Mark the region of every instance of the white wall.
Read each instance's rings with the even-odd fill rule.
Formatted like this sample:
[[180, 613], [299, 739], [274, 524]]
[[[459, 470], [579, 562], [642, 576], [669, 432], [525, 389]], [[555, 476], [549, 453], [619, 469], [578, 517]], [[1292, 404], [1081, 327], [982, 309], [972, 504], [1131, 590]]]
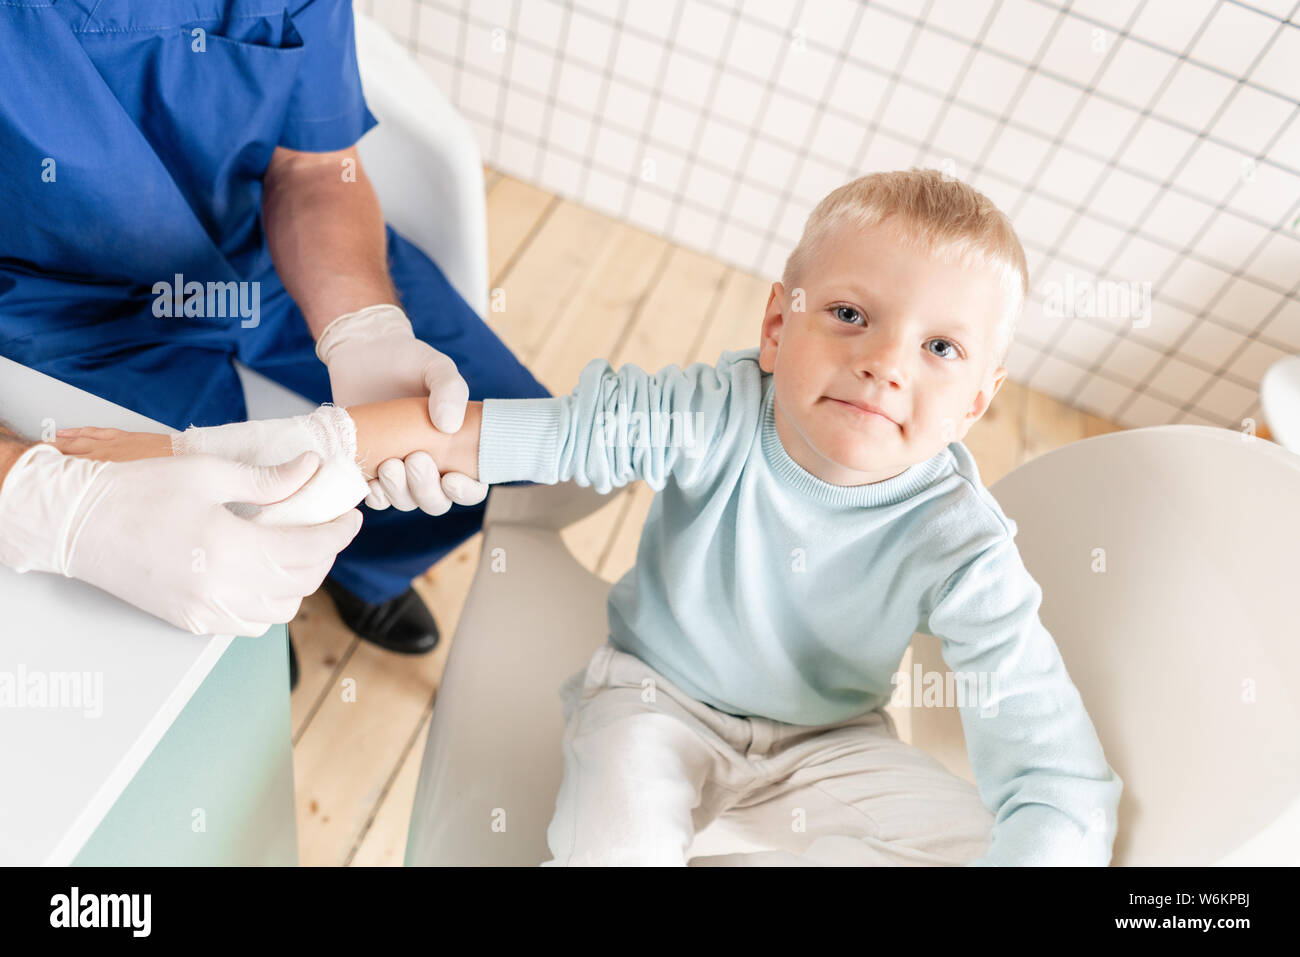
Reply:
[[[1188, 422], [1239, 428], [1246, 416], [1260, 421], [1257, 385], [1271, 361], [1300, 350], [1300, 25], [1296, 0], [1081, 0], [1072, 4], [1030, 0], [508, 0], [357, 0], [406, 44], [477, 129], [486, 160], [498, 169], [764, 276], [776, 278], [810, 208], [830, 189], [868, 170], [938, 165], [981, 188], [1012, 216], [1029, 256], [1034, 293], [1009, 360], [1011, 378], [1128, 426]], [[1148, 284], [1155, 297], [1149, 315], [1112, 298], [1090, 308], [1080, 290], [1104, 291], [1096, 282]]]

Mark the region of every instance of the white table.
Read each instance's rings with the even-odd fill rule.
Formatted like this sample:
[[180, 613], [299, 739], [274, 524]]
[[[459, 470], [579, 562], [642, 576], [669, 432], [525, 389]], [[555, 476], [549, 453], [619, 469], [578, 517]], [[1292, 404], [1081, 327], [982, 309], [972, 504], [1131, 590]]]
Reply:
[[[189, 635], [79, 581], [38, 573], [19, 574], [0, 566], [0, 671], [14, 676], [77, 672], [102, 682], [102, 710], [0, 706], [0, 864], [297, 863], [285, 633], [280, 626], [258, 639]], [[167, 431], [153, 421], [0, 357], [0, 418], [21, 434], [35, 439], [60, 427], [91, 425]]]

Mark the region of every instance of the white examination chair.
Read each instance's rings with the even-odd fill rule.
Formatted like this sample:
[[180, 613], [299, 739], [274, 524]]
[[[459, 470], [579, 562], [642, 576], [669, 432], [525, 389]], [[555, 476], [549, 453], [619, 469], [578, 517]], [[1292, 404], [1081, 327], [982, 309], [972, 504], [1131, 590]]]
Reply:
[[[1295, 864], [1300, 862], [1300, 630], [1294, 597], [1300, 560], [1300, 457], [1271, 442], [1203, 426], [1164, 426], [1111, 433], [1070, 444], [1023, 464], [991, 488], [1019, 529], [1017, 541], [1028, 569], [1045, 592], [1040, 612], [1095, 723], [1109, 762], [1125, 782], [1114, 865]], [[605, 582], [584, 570], [569, 553], [558, 531], [608, 500], [586, 488], [563, 486], [496, 487], [490, 495], [481, 560], [448, 657], [421, 768], [406, 855], [407, 864], [534, 865], [549, 858], [545, 836], [561, 777], [562, 717], [558, 689], [606, 637]], [[914, 709], [899, 715], [904, 735], [969, 780], [962, 729], [956, 711]], [[692, 855], [753, 849], [727, 833], [725, 817], [698, 835]], [[944, 671], [936, 638], [917, 634], [911, 656], [926, 671]], [[1104, 549], [1105, 572], [1093, 572], [1098, 549]]]
[[[485, 200], [481, 155], [472, 129], [404, 48], [379, 25], [359, 12], [354, 13], [359, 73], [368, 107], [380, 123], [361, 139], [358, 148], [362, 164], [378, 195], [385, 220], [433, 261], [470, 306], [481, 315], [485, 314], [488, 283]], [[302, 414], [316, 408], [312, 402], [235, 362], [244, 390], [250, 420]]]
[[1285, 357], [1274, 362], [1266, 372], [1260, 384], [1261, 406], [1270, 431], [1278, 443], [1293, 452], [1300, 454], [1300, 355]]

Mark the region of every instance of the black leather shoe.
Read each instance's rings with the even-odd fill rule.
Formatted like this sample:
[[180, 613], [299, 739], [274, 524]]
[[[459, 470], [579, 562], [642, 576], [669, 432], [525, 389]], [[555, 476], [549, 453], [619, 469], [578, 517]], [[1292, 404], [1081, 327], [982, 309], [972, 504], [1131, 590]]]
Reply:
[[388, 650], [405, 654], [426, 654], [437, 645], [440, 635], [437, 624], [424, 602], [412, 588], [385, 602], [373, 604], [364, 601], [330, 578], [326, 578], [322, 586], [333, 600], [343, 623], [360, 637]]
[[288, 642], [289, 650], [289, 668], [290, 688], [291, 692], [295, 689], [299, 679], [299, 670], [297, 658], [291, 637]]

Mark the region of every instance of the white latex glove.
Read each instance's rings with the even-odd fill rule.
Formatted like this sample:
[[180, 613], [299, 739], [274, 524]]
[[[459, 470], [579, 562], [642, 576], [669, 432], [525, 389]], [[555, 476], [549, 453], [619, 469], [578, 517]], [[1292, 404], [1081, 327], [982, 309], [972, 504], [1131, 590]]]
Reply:
[[[416, 337], [402, 308], [385, 303], [339, 317], [327, 326], [317, 341], [316, 354], [328, 368], [334, 403], [345, 406], [428, 394], [430, 420], [438, 430], [451, 435], [462, 427], [469, 393], [467, 385], [450, 358]], [[405, 512], [417, 508], [435, 516], [447, 512], [453, 503], [472, 506], [485, 500], [489, 486], [456, 471], [440, 475], [436, 464], [426, 452], [417, 452], [403, 459], [391, 459], [380, 464], [365, 503], [376, 510], [391, 506]]]
[[339, 553], [355, 536], [361, 525], [360, 511], [351, 509], [329, 523], [305, 527], [277, 527], [237, 517], [224, 503], [233, 502], [262, 506], [287, 500], [315, 476], [321, 461], [310, 453], [277, 467], [253, 467], [206, 455], [110, 462], [65, 456], [50, 445], [38, 445], [26, 451], [8, 473], [0, 490], [0, 561], [22, 572], [38, 570], [81, 579], [193, 634], [264, 635], [271, 625], [291, 621], [304, 596], [317, 590]]

